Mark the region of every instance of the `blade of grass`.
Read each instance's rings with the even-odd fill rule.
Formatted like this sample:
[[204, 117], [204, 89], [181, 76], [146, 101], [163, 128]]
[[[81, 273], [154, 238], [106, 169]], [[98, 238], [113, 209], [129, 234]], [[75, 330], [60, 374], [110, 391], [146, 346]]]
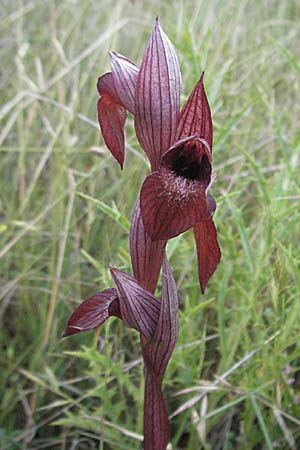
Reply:
[[254, 395], [250, 394], [250, 399], [255, 413], [259, 423], [262, 432], [265, 440], [266, 446], [269, 450], [273, 450], [273, 446], [268, 431], [267, 427], [265, 422], [258, 404], [256, 400]]

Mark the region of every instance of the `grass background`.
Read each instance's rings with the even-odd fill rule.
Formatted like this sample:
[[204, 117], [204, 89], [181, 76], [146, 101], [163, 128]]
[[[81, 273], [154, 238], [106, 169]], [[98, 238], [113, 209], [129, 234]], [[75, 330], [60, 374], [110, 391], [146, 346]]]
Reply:
[[[134, 136], [132, 117], [128, 123], [126, 164], [122, 174], [105, 147], [98, 128], [96, 114], [97, 93], [95, 87], [98, 76], [109, 69], [107, 50], [114, 49], [139, 63], [156, 15], [176, 47], [183, 76], [183, 102], [204, 68], [206, 72], [206, 86], [214, 119], [214, 168], [218, 176], [211, 192], [219, 201], [215, 218], [222, 250], [222, 261], [204, 296], [199, 292], [195, 247], [192, 231], [170, 241], [168, 252], [178, 285], [180, 300], [180, 337], [165, 377], [164, 393], [171, 418], [172, 449], [300, 449], [300, 264], [299, 185], [300, 48], [300, 4], [296, 0], [228, 1], [223, 0], [113, 1], [30, 1], [2, 0], [1, 32], [0, 227], [1, 284], [0, 291], [1, 389], [0, 449], [141, 449], [143, 402], [143, 370], [137, 333], [127, 329], [116, 318], [109, 321], [99, 330], [60, 341], [69, 314], [83, 298], [112, 285], [107, 269], [109, 264], [130, 272], [128, 226], [140, 185], [148, 171], [146, 160]], [[100, 200], [98, 204], [81, 194]]]

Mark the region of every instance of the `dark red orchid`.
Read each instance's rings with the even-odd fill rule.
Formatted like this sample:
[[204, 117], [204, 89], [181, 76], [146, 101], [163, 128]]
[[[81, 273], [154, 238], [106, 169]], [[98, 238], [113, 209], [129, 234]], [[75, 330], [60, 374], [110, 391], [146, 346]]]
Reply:
[[[197, 248], [199, 277], [202, 293], [216, 268], [221, 256], [213, 216], [216, 206], [215, 201], [208, 191], [211, 184], [212, 162], [212, 123], [210, 109], [204, 89], [203, 74], [180, 112], [181, 76], [177, 57], [171, 42], [162, 30], [157, 20], [149, 40], [140, 69], [127, 58], [114, 52], [110, 53], [111, 71], [99, 77], [97, 86], [100, 96], [98, 103], [98, 118], [103, 137], [107, 146], [123, 169], [125, 154], [125, 139], [124, 128], [128, 111], [134, 115], [136, 135], [150, 162], [151, 172], [144, 182], [133, 215], [130, 232], [130, 247], [133, 275], [111, 268], [111, 274], [116, 287], [107, 289], [90, 297], [78, 306], [69, 319], [64, 337], [102, 325], [112, 315], [123, 320], [124, 324], [140, 333], [141, 347], [145, 365], [144, 450], [165, 450], [169, 439], [168, 416], [161, 389], [163, 376], [176, 342], [178, 331], [178, 304], [177, 291], [173, 275], [165, 256], [166, 241], [193, 227]], [[160, 300], [154, 296], [162, 265], [162, 295]]]
[[140, 208], [144, 227], [151, 241], [165, 241], [193, 227], [197, 248], [199, 279], [202, 292], [204, 292], [208, 281], [218, 265], [221, 256], [211, 210], [207, 201], [212, 171], [212, 145], [213, 135], [211, 114], [203, 83], [203, 73], [180, 112], [181, 76], [178, 61], [173, 45], [162, 30], [157, 19], [151, 35], [139, 70], [130, 60], [116, 53], [110, 53], [112, 72], [99, 77], [98, 86], [100, 97], [98, 105], [98, 117], [103, 136], [108, 147], [123, 168], [125, 151], [124, 128], [127, 110], [134, 114], [136, 135], [150, 162], [152, 171], [143, 184], [140, 196]]

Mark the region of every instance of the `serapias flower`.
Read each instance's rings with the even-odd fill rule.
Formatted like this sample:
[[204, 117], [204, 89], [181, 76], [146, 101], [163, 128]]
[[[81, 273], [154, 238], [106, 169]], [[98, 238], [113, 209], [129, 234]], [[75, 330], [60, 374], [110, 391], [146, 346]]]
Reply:
[[[150, 162], [151, 173], [144, 182], [132, 218], [130, 232], [130, 248], [133, 276], [116, 269], [110, 269], [115, 286], [90, 297], [81, 304], [70, 317], [64, 336], [95, 328], [112, 316], [122, 319], [125, 325], [135, 329], [140, 333], [141, 347], [145, 365], [144, 450], [165, 450], [169, 439], [168, 416], [162, 393], [162, 380], [178, 335], [178, 302], [176, 284], [165, 254], [166, 241], [193, 227], [197, 248], [199, 277], [202, 293], [221, 258], [213, 216], [216, 206], [215, 200], [208, 192], [211, 185], [212, 163], [212, 126], [211, 113], [204, 88], [203, 73], [180, 112], [181, 76], [175, 49], [157, 21], [147, 45], [140, 69], [127, 58], [114, 52], [110, 53], [111, 71], [99, 77], [97, 86], [100, 96], [98, 103], [98, 118], [105, 143], [122, 168], [125, 156], [125, 137], [124, 128], [128, 111], [134, 114], [136, 135]], [[162, 266], [162, 295], [160, 300], [154, 296]]]
[[217, 241], [217, 234], [213, 220], [208, 191], [211, 184], [213, 131], [211, 113], [204, 87], [204, 73], [199, 79], [180, 112], [181, 76], [178, 60], [173, 45], [165, 34], [157, 19], [147, 46], [140, 69], [132, 62], [123, 56], [116, 53], [110, 53], [111, 61], [111, 72], [99, 78], [98, 87], [100, 98], [98, 105], [98, 117], [103, 136], [110, 151], [123, 168], [125, 152], [124, 128], [127, 111], [133, 113], [136, 133], [138, 140], [148, 157], [151, 165], [151, 173], [144, 182], [140, 196], [140, 210], [146, 232], [152, 241], [165, 241], [193, 227], [197, 248], [199, 280], [203, 293], [209, 279], [216, 269], [221, 257], [221, 253]]

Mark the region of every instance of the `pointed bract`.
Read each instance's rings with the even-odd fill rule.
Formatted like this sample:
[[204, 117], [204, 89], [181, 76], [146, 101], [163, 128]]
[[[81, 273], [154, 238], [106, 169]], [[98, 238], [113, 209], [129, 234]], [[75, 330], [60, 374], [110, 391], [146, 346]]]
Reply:
[[139, 283], [147, 290], [152, 293], [154, 293], [156, 289], [164, 254], [164, 251], [166, 244], [165, 240], [152, 241], [150, 237], [147, 233], [144, 226], [141, 214], [139, 200], [136, 205], [131, 224], [130, 233], [130, 251], [134, 276]]
[[178, 298], [177, 289], [173, 274], [169, 263], [165, 257], [163, 265], [162, 292], [162, 298], [159, 319], [154, 338], [147, 350], [147, 354], [156, 373], [161, 381], [164, 374], [170, 357], [175, 346], [178, 335]]
[[105, 322], [108, 317], [112, 315], [115, 316], [120, 317], [120, 313], [118, 305], [118, 297], [116, 289], [110, 288], [96, 294], [90, 297], [81, 303], [72, 314], [69, 320], [63, 337], [64, 337], [84, 331], [96, 328]]
[[105, 143], [122, 168], [123, 168], [125, 153], [125, 138], [124, 127], [127, 116], [127, 112], [120, 99], [114, 86], [111, 73], [108, 73], [99, 78], [97, 86], [100, 94], [100, 98], [98, 101], [98, 118], [101, 130]]
[[137, 82], [135, 100], [135, 126], [137, 138], [147, 155], [151, 164], [152, 170], [157, 169], [162, 155], [166, 152], [175, 139], [176, 130], [179, 113], [179, 109], [181, 89], [181, 77], [180, 70], [176, 53], [172, 44], [161, 28], [157, 19], [146, 48], [139, 74]]
[[115, 88], [122, 103], [125, 108], [132, 113], [134, 113], [134, 104], [135, 92], [138, 75], [139, 70], [135, 64], [127, 58], [115, 52], [110, 52], [110, 57], [112, 73], [112, 76]]
[[166, 258], [163, 265], [162, 296], [161, 307], [159, 319], [154, 338], [150, 341], [146, 342], [142, 340], [142, 349], [146, 367], [145, 374], [145, 407], [144, 416], [145, 450], [165, 450], [169, 439], [169, 435], [168, 418], [161, 390], [161, 384], [169, 360], [175, 346], [178, 334], [178, 299], [175, 281], [169, 264]]
[[194, 88], [182, 109], [180, 113], [176, 136], [177, 141], [181, 138], [195, 134], [197, 136], [206, 140], [211, 150], [212, 150], [212, 146], [213, 134], [211, 113], [204, 87], [203, 81], [204, 77], [204, 72]]
[[158, 322], [160, 311], [160, 301], [150, 293], [137, 283], [135, 279], [126, 273], [117, 269], [111, 269], [110, 270], [116, 286], [119, 298], [119, 305], [122, 319], [127, 326], [136, 329], [146, 337], [150, 339], [153, 338]]

